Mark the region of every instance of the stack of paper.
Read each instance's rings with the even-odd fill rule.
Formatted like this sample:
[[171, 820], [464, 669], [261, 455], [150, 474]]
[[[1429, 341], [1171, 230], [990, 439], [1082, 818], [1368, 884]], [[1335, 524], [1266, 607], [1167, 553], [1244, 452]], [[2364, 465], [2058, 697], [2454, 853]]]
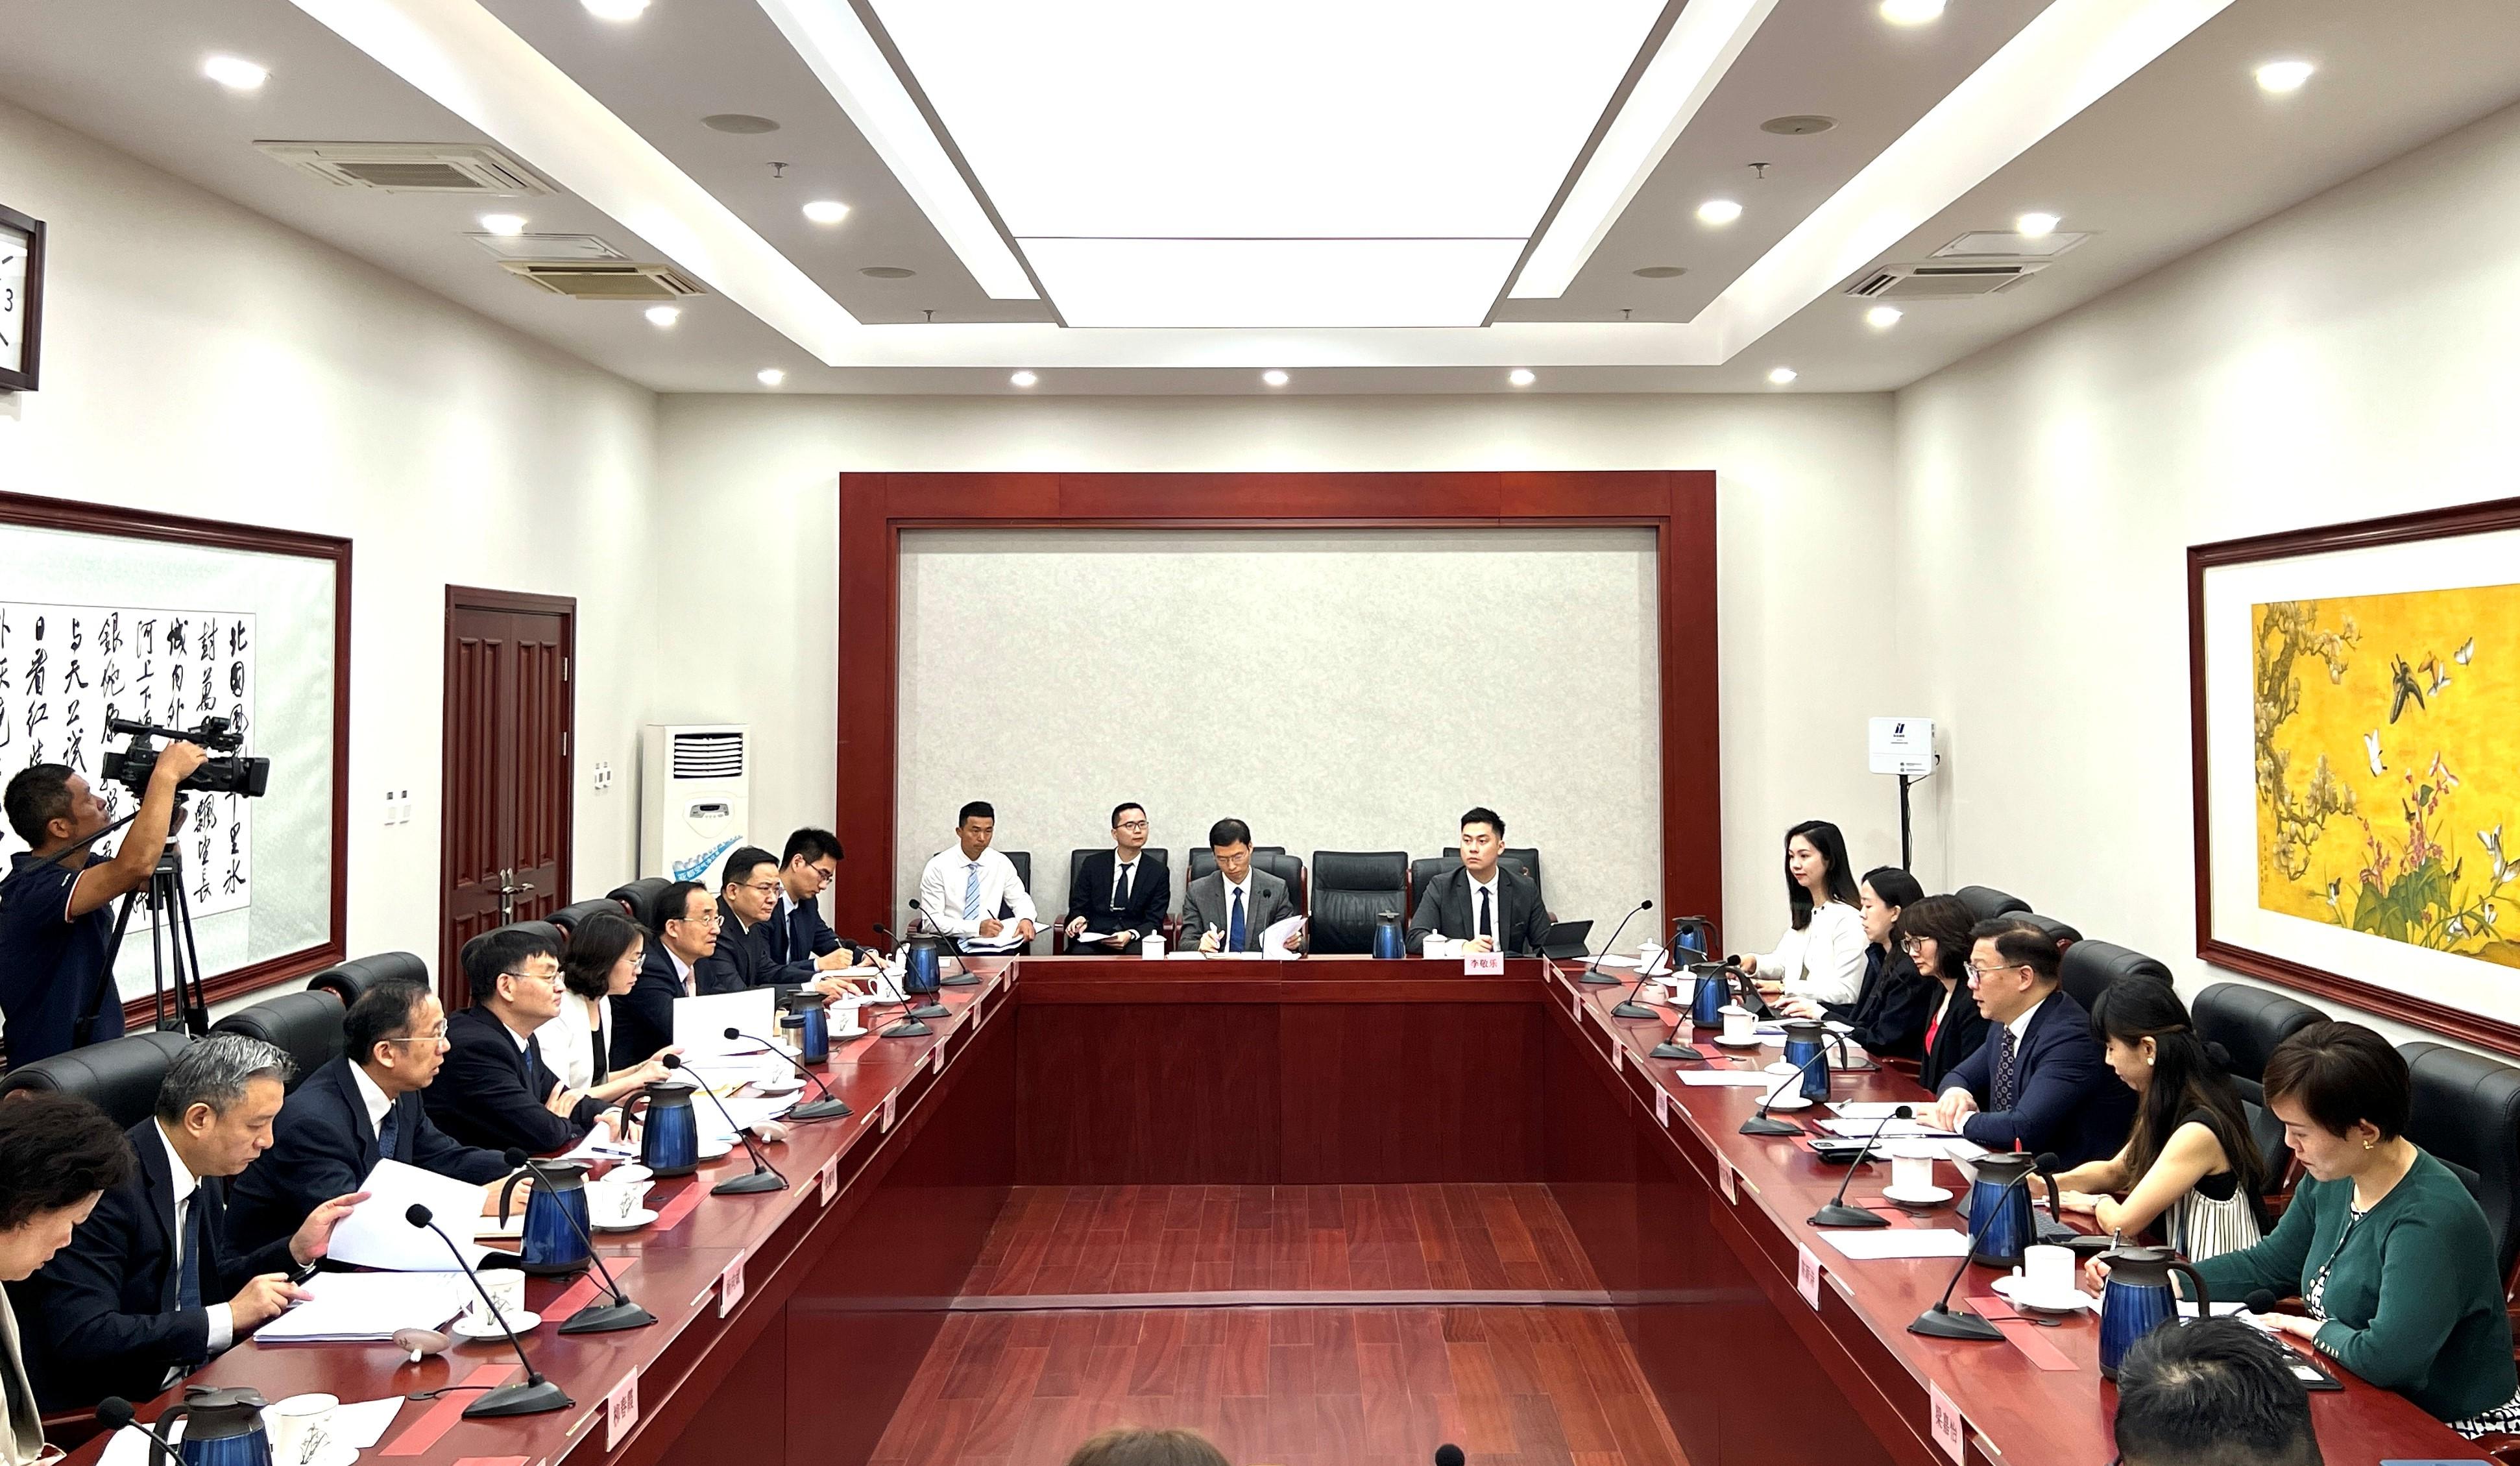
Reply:
[[1923, 1138], [1940, 1139], [1955, 1138], [1954, 1133], [1912, 1120], [1894, 1120], [1837, 1118], [1820, 1121], [1821, 1126], [1829, 1133], [1848, 1138], [1864, 1139], [1878, 1134], [1883, 1139]]
[[429, 1208], [435, 1222], [475, 1266], [488, 1251], [469, 1240], [484, 1202], [481, 1187], [387, 1159], [380, 1161], [360, 1186], [371, 1194], [336, 1225], [327, 1255], [338, 1264], [396, 1271], [436, 1272], [457, 1270], [454, 1253], [430, 1228], [412, 1226], [405, 1216], [414, 1203]]
[[473, 1295], [472, 1282], [460, 1273], [319, 1272], [302, 1286], [313, 1300], [296, 1305], [262, 1326], [255, 1336], [262, 1344], [385, 1340], [402, 1327], [436, 1329], [462, 1311]]

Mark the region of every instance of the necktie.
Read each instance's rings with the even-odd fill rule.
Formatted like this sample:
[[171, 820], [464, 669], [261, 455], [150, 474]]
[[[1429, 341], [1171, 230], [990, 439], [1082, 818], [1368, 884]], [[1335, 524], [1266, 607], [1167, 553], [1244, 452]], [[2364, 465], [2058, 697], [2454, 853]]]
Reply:
[[378, 1128], [376, 1156], [371, 1160], [371, 1168], [377, 1159], [396, 1158], [395, 1149], [398, 1136], [398, 1103], [389, 1102], [389, 1106]]
[[1999, 1048], [1992, 1088], [1993, 1109], [1998, 1112], [2010, 1111], [2017, 1097], [2016, 1039], [2012, 1030], [2007, 1026], [2002, 1030], [1999, 1040]]
[[200, 1191], [198, 1185], [193, 1196], [178, 1204], [180, 1232], [177, 1306], [183, 1310], [199, 1310], [202, 1306], [200, 1269], [201, 1262]]
[[1242, 887], [1235, 887], [1229, 929], [1228, 950], [1239, 952], [1244, 949], [1246, 928]]
[[976, 862], [968, 866], [964, 902], [963, 917], [967, 920], [976, 921], [980, 915], [979, 866]]
[[1483, 886], [1480, 890], [1480, 908], [1478, 921], [1477, 936], [1493, 939], [1494, 935], [1492, 904], [1492, 894], [1491, 889]]
[[775, 912], [771, 924], [774, 960], [784, 965], [788, 959], [788, 954], [791, 932], [792, 911], [783, 909]]
[[1115, 910], [1125, 910], [1128, 902], [1129, 884], [1135, 863], [1119, 865], [1113, 895], [1112, 904]]

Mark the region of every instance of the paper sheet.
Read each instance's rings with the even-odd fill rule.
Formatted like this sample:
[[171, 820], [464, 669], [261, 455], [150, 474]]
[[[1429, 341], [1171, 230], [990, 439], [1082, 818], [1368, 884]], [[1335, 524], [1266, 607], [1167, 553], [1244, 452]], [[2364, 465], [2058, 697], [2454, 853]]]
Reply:
[[766, 986], [730, 993], [674, 999], [672, 1042], [682, 1047], [686, 1059], [742, 1051], [758, 1051], [763, 1045], [751, 1039], [726, 1040], [724, 1030], [731, 1026], [745, 1034], [766, 1037], [777, 1032], [776, 990]]
[[482, 1208], [483, 1191], [477, 1184], [442, 1177], [390, 1159], [381, 1160], [361, 1185], [371, 1196], [353, 1209], [335, 1229], [328, 1256], [337, 1263], [402, 1272], [449, 1272], [458, 1270], [453, 1253], [429, 1228], [412, 1226], [405, 1218], [410, 1205], [426, 1205], [434, 1215], [437, 1223], [476, 1266], [489, 1250], [468, 1240]]
[[1967, 1233], [1951, 1228], [1890, 1228], [1881, 1230], [1822, 1230], [1822, 1237], [1845, 1257], [1859, 1261], [1902, 1259], [1959, 1258], [1971, 1251]]
[[263, 1344], [383, 1340], [404, 1327], [436, 1329], [461, 1312], [473, 1296], [472, 1284], [459, 1272], [320, 1272], [301, 1286], [314, 1300], [293, 1306], [259, 1328], [254, 1337]]
[[1299, 955], [1292, 946], [1304, 929], [1306, 917], [1298, 915], [1284, 918], [1269, 926], [1263, 934], [1260, 949], [1262, 955], [1275, 957], [1294, 956]]
[[1940, 1130], [1913, 1120], [1903, 1121], [1891, 1120], [1886, 1123], [1871, 1119], [1839, 1118], [1820, 1121], [1822, 1128], [1834, 1134], [1848, 1138], [1861, 1139], [1872, 1136], [1877, 1130], [1882, 1139], [1923, 1138], [1936, 1140], [1958, 1138], [1952, 1132]]
[[1635, 957], [1605, 955], [1591, 959], [1588, 965], [1605, 969], [1636, 969], [1640, 964], [1640, 960]]
[[1744, 1088], [1766, 1089], [1776, 1085], [1776, 1078], [1757, 1071], [1682, 1069], [1676, 1075], [1682, 1085], [1693, 1088]]

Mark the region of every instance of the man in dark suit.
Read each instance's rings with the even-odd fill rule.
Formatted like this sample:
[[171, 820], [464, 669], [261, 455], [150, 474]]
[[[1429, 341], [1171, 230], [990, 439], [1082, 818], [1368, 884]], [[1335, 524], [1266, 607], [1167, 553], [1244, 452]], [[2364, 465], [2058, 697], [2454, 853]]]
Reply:
[[[1519, 955], [1540, 953], [1554, 922], [1543, 906], [1537, 885], [1518, 871], [1502, 866], [1506, 824], [1494, 811], [1481, 806], [1465, 813], [1461, 822], [1461, 865], [1430, 879], [1412, 915], [1406, 946], [1412, 955], [1462, 955], [1498, 952]], [[1430, 941], [1441, 945], [1429, 952]]]
[[448, 1045], [443, 1008], [434, 995], [419, 981], [382, 981], [360, 996], [344, 1017], [345, 1053], [315, 1071], [289, 1096], [275, 1121], [273, 1145], [247, 1169], [230, 1190], [231, 1239], [240, 1250], [250, 1251], [292, 1233], [325, 1199], [354, 1191], [381, 1158], [386, 1157], [457, 1179], [485, 1184], [508, 1174], [503, 1152], [465, 1146], [446, 1135], [429, 1119], [422, 1096], [440, 1070]]
[[731, 853], [723, 866], [721, 892], [715, 908], [719, 918], [718, 940], [710, 954], [696, 964], [696, 979], [700, 993], [736, 992], [750, 987], [776, 984], [775, 968], [768, 959], [761, 929], [768, 923], [783, 888], [777, 874], [778, 859], [761, 847], [743, 846]]
[[782, 889], [768, 920], [761, 924], [758, 934], [776, 982], [783, 986], [800, 986], [835, 980], [835, 975], [867, 963], [867, 951], [842, 940], [825, 920], [818, 906], [820, 894], [836, 880], [841, 848], [836, 838], [827, 830], [807, 826], [791, 833], [784, 850], [778, 876]]
[[1970, 982], [1990, 1029], [1981, 1047], [1945, 1077], [1932, 1123], [1992, 1150], [2053, 1151], [2066, 1168], [2114, 1155], [2129, 1135], [2135, 1095], [2108, 1068], [2085, 1008], [2059, 987], [2060, 956], [2053, 938], [2039, 926], [2010, 916], [1982, 921], [1971, 930]]
[[234, 1034], [213, 1034], [182, 1050], [170, 1064], [156, 1101], [156, 1114], [127, 1131], [138, 1165], [129, 1180], [103, 1193], [68, 1244], [13, 1293], [22, 1317], [26, 1364], [40, 1403], [47, 1412], [85, 1408], [108, 1395], [150, 1399], [283, 1311], [298, 1295], [288, 1272], [325, 1255], [334, 1227], [366, 1193], [336, 1196], [317, 1207], [293, 1232], [248, 1252], [231, 1245], [226, 1181], [268, 1147], [293, 1066], [285, 1052], [264, 1042]]
[[1251, 828], [1239, 819], [1219, 820], [1211, 828], [1209, 842], [1218, 869], [1190, 882], [1186, 889], [1182, 943], [1204, 953], [1261, 951], [1268, 927], [1297, 913], [1285, 882], [1269, 872], [1252, 868]]
[[[1169, 909], [1169, 872], [1160, 861], [1145, 857], [1150, 826], [1144, 807], [1133, 802], [1120, 805], [1112, 812], [1113, 850], [1089, 854], [1080, 866], [1074, 887], [1069, 893], [1065, 933], [1070, 955], [1139, 955], [1144, 937], [1160, 933]], [[1077, 938], [1088, 932], [1102, 934], [1106, 941], [1077, 945]]]
[[457, 1142], [501, 1152], [514, 1147], [534, 1154], [547, 1154], [571, 1148], [594, 1128], [608, 1102], [583, 1091], [565, 1091], [543, 1056], [534, 1032], [561, 1013], [560, 951], [545, 933], [525, 925], [497, 927], [467, 945], [463, 957], [474, 1004], [448, 1018], [448, 1052], [440, 1078], [424, 1091], [425, 1108], [437, 1127]]
[[629, 993], [612, 1000], [613, 1031], [609, 1039], [608, 1062], [613, 1069], [637, 1064], [673, 1044], [672, 1002], [676, 999], [719, 990], [699, 986], [698, 965], [712, 955], [720, 940], [720, 912], [699, 882], [678, 881], [659, 895], [655, 905], [656, 928], [644, 950], [640, 974]]

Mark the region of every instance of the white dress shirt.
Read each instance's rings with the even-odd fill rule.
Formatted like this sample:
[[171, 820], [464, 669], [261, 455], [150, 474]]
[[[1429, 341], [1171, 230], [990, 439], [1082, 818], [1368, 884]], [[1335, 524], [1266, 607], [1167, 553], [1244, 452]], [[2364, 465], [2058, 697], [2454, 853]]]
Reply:
[[1223, 923], [1214, 928], [1219, 935], [1219, 951], [1245, 950], [1231, 947], [1231, 914], [1238, 892], [1243, 906], [1246, 944], [1264, 929], [1256, 925], [1257, 914], [1250, 889], [1250, 869], [1246, 866], [1246, 872], [1240, 881], [1224, 880], [1221, 892]]
[[[670, 962], [686, 997], [697, 996], [694, 965], [685, 961], [668, 946], [664, 946]], [[663, 945], [660, 938], [659, 945]]]
[[[538, 1031], [545, 1061], [559, 1077], [562, 1088], [572, 1090], [590, 1088], [595, 1082], [594, 1046], [596, 1019], [589, 1014], [586, 999], [573, 991], [564, 996], [559, 1015]], [[608, 998], [595, 1000], [608, 1042], [613, 1026]]]
[[1861, 994], [1867, 943], [1860, 916], [1853, 907], [1834, 901], [1814, 907], [1807, 928], [1786, 930], [1775, 954], [1757, 955], [1755, 977], [1760, 980], [1781, 982], [1785, 996], [1806, 998], [1821, 1003], [1853, 1003]]
[[1425, 955], [1435, 957], [1456, 957], [1462, 955], [1462, 949], [1479, 935], [1477, 928], [1481, 892], [1486, 892], [1490, 905], [1491, 938], [1495, 951], [1506, 951], [1503, 935], [1506, 916], [1503, 891], [1498, 867], [1492, 866], [1490, 878], [1483, 883], [1474, 876], [1469, 877], [1467, 915], [1469, 930], [1460, 937], [1442, 936], [1431, 937], [1423, 944]]
[[[920, 890], [921, 909], [928, 927], [958, 937], [978, 937], [980, 921], [997, 918], [1003, 906], [1013, 912], [999, 940], [1011, 938], [1014, 921], [1031, 920], [1038, 924], [1038, 912], [1011, 860], [994, 848], [983, 851], [975, 860], [965, 857], [958, 846], [939, 853], [928, 862], [922, 873]], [[964, 916], [966, 889], [974, 866], [977, 870], [978, 917], [968, 919]]]
[[393, 1102], [358, 1063], [353, 1062], [351, 1070], [356, 1088], [363, 1101], [371, 1127], [372, 1134], [376, 1133]]
[[[190, 1171], [166, 1133], [162, 1122], [157, 1128], [167, 1158], [173, 1197], [176, 1229], [173, 1241], [176, 1270], [180, 1273], [184, 1252], [191, 1233], [191, 1208], [200, 1186], [199, 1180]], [[232, 1306], [227, 1302], [204, 1304], [208, 1321], [207, 1351], [212, 1356], [229, 1349], [234, 1340]], [[170, 1369], [166, 1382], [169, 1386], [186, 1372], [182, 1365]]]

